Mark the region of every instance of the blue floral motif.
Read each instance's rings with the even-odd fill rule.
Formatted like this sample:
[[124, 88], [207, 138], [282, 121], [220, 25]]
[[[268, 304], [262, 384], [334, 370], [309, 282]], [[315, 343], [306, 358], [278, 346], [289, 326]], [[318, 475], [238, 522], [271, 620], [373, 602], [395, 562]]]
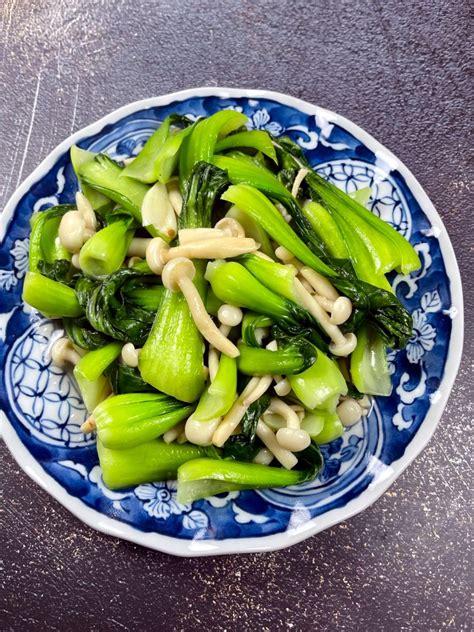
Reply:
[[303, 148], [310, 163], [323, 176], [348, 192], [368, 186], [373, 190], [368, 207], [411, 240], [422, 261], [422, 268], [410, 277], [394, 275], [393, 286], [400, 299], [414, 315], [414, 334], [405, 350], [387, 354], [394, 388], [391, 397], [377, 399], [369, 416], [347, 430], [341, 438], [321, 448], [326, 462], [319, 478], [299, 486], [272, 490], [232, 492], [180, 506], [176, 498], [176, 484], [172, 482], [150, 484], [118, 492], [108, 491], [102, 480], [93, 437], [83, 436], [79, 428], [86, 414], [73, 378], [49, 364], [48, 345], [56, 329], [22, 304], [21, 287], [26, 269], [30, 213], [58, 203], [73, 203], [77, 183], [67, 152], [57, 158], [17, 204], [0, 251], [0, 287], [3, 291], [0, 323], [0, 382], [6, 385], [0, 392], [0, 402], [18, 438], [47, 474], [83, 505], [147, 533], [163, 534], [178, 539], [239, 539], [276, 534], [314, 519], [335, 508], [341, 508], [368, 489], [377, 473], [398, 460], [416, 436], [444, 377], [444, 369], [451, 338], [451, 319], [456, 308], [451, 304], [450, 285], [436, 231], [399, 171], [394, 169], [349, 131], [325, 118], [323, 110], [316, 116], [269, 99], [196, 97], [138, 111], [109, 124], [93, 136], [84, 135], [78, 144], [84, 149], [106, 152], [118, 161], [136, 153], [165, 117], [173, 112], [189, 115], [193, 120], [225, 108], [244, 112], [250, 119], [249, 128], [266, 130], [277, 135], [288, 134]]
[[413, 321], [413, 334], [408, 343], [406, 349], [407, 359], [412, 363], [419, 363], [426, 351], [431, 351], [434, 347], [436, 336], [436, 330], [427, 320], [427, 315], [418, 309], [412, 313]]
[[145, 484], [141, 485], [135, 489], [135, 494], [140, 500], [144, 502], [143, 509], [152, 517], [161, 520], [166, 520], [173, 515], [183, 515], [182, 525], [186, 529], [206, 528], [208, 524], [208, 516], [203, 512], [192, 509], [192, 504], [179, 504], [176, 498], [177, 494], [177, 483], [174, 481], [169, 481], [150, 484]]

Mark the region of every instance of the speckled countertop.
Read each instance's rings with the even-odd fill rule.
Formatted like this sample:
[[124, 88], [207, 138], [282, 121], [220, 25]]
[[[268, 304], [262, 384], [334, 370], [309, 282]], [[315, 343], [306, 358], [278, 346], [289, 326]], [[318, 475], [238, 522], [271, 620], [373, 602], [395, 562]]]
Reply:
[[[470, 130], [468, 61], [473, 49], [467, 2], [378, 0], [194, 0], [41, 0], [3, 0], [0, 7], [0, 208], [20, 183], [63, 138], [119, 106], [138, 99], [198, 85], [220, 85], [274, 89], [303, 98], [343, 114], [366, 129], [389, 148], [412, 170], [438, 209], [450, 233], [465, 282], [466, 314], [472, 313], [473, 290], [465, 281], [472, 268], [471, 209], [473, 180], [468, 168], [468, 135]], [[469, 617], [470, 461], [466, 429], [472, 421], [472, 320], [467, 319], [464, 362], [439, 428], [430, 445], [381, 500], [360, 515], [291, 549], [269, 554], [196, 559], [177, 559], [102, 535], [81, 524], [21, 471], [0, 443], [0, 561], [0, 630], [258, 630], [273, 632], [279, 630], [467, 630], [473, 627]]]

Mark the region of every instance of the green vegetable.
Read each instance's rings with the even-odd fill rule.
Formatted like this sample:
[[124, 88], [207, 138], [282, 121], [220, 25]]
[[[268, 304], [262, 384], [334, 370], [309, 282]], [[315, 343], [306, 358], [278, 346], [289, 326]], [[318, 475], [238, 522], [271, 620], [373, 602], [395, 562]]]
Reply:
[[130, 367], [119, 362], [114, 362], [109, 368], [107, 372], [114, 394], [156, 392], [154, 388], [142, 380], [138, 369]]
[[230, 135], [217, 142], [215, 148], [215, 152], [217, 153], [238, 147], [246, 147], [256, 149], [269, 157], [276, 163], [277, 161], [275, 149], [274, 149], [271, 138], [267, 132], [258, 130], [251, 130], [253, 131], [238, 132]]
[[82, 190], [83, 193], [90, 203], [95, 211], [97, 210], [110, 202], [108, 197], [84, 183], [80, 175], [80, 171], [84, 165], [93, 161], [97, 155], [96, 153], [85, 150], [75, 145], [73, 145], [70, 150], [71, 163]]
[[273, 320], [267, 316], [266, 316], [252, 312], [245, 312], [242, 323], [242, 338], [245, 343], [250, 346], [257, 347], [261, 346], [256, 337], [256, 328], [266, 328], [273, 325]]
[[[304, 470], [289, 470], [251, 463], [245, 463], [234, 461], [200, 458], [187, 462], [178, 468], [178, 502], [186, 503], [223, 492], [246, 489], [271, 488], [298, 484], [313, 479], [322, 467], [322, 458], [316, 446], [307, 449], [314, 454], [314, 460], [311, 466]], [[299, 455], [303, 455], [302, 451]]]
[[330, 359], [321, 352], [318, 352], [316, 360], [314, 364], [303, 372], [296, 375], [289, 375], [288, 378], [295, 395], [305, 407], [312, 410], [318, 407], [324, 407], [331, 398], [347, 394], [347, 385], [340, 371], [336, 362]]
[[243, 344], [238, 345], [240, 354], [237, 360], [237, 365], [240, 372], [246, 375], [252, 376], [275, 375], [287, 375], [298, 374], [312, 366], [316, 359], [316, 348], [305, 340], [300, 338], [295, 338], [275, 351], [273, 351]]
[[116, 395], [105, 400], [96, 407], [93, 412], [93, 417], [96, 423], [98, 438], [104, 447], [112, 449], [124, 449], [133, 447], [159, 437], [190, 415], [193, 410], [193, 406], [185, 406], [180, 402], [161, 393], [153, 393], [143, 392]]
[[89, 322], [84, 316], [80, 318], [64, 318], [63, 323], [66, 334], [75, 346], [83, 349], [90, 350], [99, 349], [111, 341], [107, 336], [93, 328]]
[[80, 251], [79, 260], [80, 267], [86, 275], [95, 278], [107, 276], [120, 269], [126, 257], [128, 248], [133, 237], [134, 231], [131, 227], [134, 218], [123, 216], [115, 221], [93, 235], [82, 247]]
[[329, 413], [327, 417], [324, 422], [324, 426], [320, 433], [312, 437], [314, 442], [319, 445], [329, 443], [343, 435], [344, 431], [344, 427], [338, 417], [334, 414]]
[[274, 261], [268, 261], [257, 255], [251, 254], [239, 257], [239, 262], [257, 278], [261, 283], [274, 292], [296, 303], [296, 293], [294, 287], [294, 283], [297, 272], [296, 268], [293, 268]]
[[262, 446], [261, 442], [257, 439], [256, 434], [258, 422], [269, 406], [271, 399], [269, 395], [265, 393], [248, 407], [241, 421], [242, 432], [236, 435], [232, 435], [225, 443], [223, 449], [223, 457], [232, 459], [237, 461], [252, 462], [256, 455]]
[[79, 301], [83, 307], [88, 320], [95, 329], [115, 339], [140, 345], [144, 342], [149, 332], [155, 317], [154, 311], [136, 304], [128, 299], [128, 291], [134, 292], [139, 287], [154, 286], [157, 278], [153, 275], [145, 275], [133, 269], [124, 268], [109, 275], [102, 281], [93, 281], [84, 277], [77, 279], [76, 290]]
[[155, 439], [131, 448], [118, 450], [105, 448], [99, 440], [97, 447], [104, 483], [111, 489], [118, 489], [156, 481], [176, 479], [178, 468], [187, 461], [204, 457], [218, 457], [215, 448], [204, 447], [188, 444], [179, 444], [175, 443], [165, 444], [159, 439]]
[[283, 246], [304, 263], [325, 276], [333, 277], [336, 273], [310, 250], [306, 244], [301, 240], [283, 218], [276, 208], [263, 193], [253, 187], [243, 184], [230, 186], [221, 198], [235, 204], [259, 223], [266, 232], [278, 243]]
[[392, 390], [392, 387], [385, 346], [379, 335], [372, 329], [368, 326], [364, 326], [358, 332], [358, 337], [357, 346], [350, 358], [350, 371], [352, 380], [355, 386], [360, 392], [374, 395], [389, 396]]
[[64, 214], [69, 211], [76, 208], [71, 205], [59, 205], [40, 212], [35, 213], [31, 216], [30, 223], [31, 227], [29, 251], [29, 271], [37, 271], [39, 262], [43, 261], [47, 263], [52, 263], [59, 259], [70, 260], [72, 255], [56, 242], [59, 225]]
[[237, 396], [237, 368], [235, 359], [222, 354], [220, 360], [218, 370], [214, 379], [202, 396], [192, 417], [197, 421], [206, 422], [224, 415], [230, 410]]
[[372, 190], [371, 187], [364, 187], [364, 188], [356, 190], [348, 195], [361, 205], [367, 207], [369, 201], [372, 194]]
[[217, 262], [208, 264], [207, 268], [206, 277], [210, 283], [215, 295], [225, 303], [246, 308], [265, 315], [271, 318], [280, 325], [282, 329], [290, 333], [301, 333], [304, 327], [312, 324], [312, 319], [306, 311], [287, 299], [277, 295], [263, 285], [241, 264], [234, 262], [223, 263]]
[[[166, 290], [161, 300], [159, 312], [140, 355], [139, 366], [142, 378], [157, 389], [185, 402], [193, 402], [198, 399], [204, 388], [205, 380], [202, 337], [195, 324], [183, 295]], [[193, 169], [189, 179], [180, 220], [180, 228], [196, 228], [210, 226], [212, 213], [215, 202], [227, 181], [225, 173], [210, 164], [199, 162]], [[203, 274], [205, 262], [195, 262], [196, 274], [194, 283], [204, 297], [205, 289]]]
[[328, 211], [319, 203], [310, 201], [303, 205], [302, 210], [305, 216], [310, 223], [313, 229], [324, 243], [329, 254], [333, 257], [344, 259], [350, 257], [343, 238], [337, 224]]
[[[187, 137], [180, 155], [180, 166], [179, 173], [181, 183], [186, 183], [195, 165], [201, 161], [210, 162], [214, 152], [217, 140], [222, 138], [239, 128], [247, 122], [247, 117], [240, 113], [230, 110], [222, 110], [204, 119], [199, 120], [195, 125], [189, 137]], [[182, 186], [183, 189], [187, 188]]]
[[309, 435], [313, 438], [317, 437], [323, 430], [327, 422], [329, 427], [332, 424], [339, 421], [337, 413], [322, 409], [317, 409], [313, 411], [306, 411], [305, 416], [301, 424], [301, 428], [307, 431]]
[[137, 305], [155, 313], [158, 310], [160, 302], [165, 292], [165, 288], [160, 285], [150, 286], [146, 287], [138, 287], [131, 289], [127, 292], [127, 298], [130, 303]]
[[127, 165], [122, 173], [121, 177], [130, 177], [146, 183], [152, 183], [158, 181], [163, 183], [167, 182], [177, 164], [178, 154], [181, 143], [185, 136], [191, 131], [191, 126], [185, 129], [174, 133], [170, 133], [170, 126], [177, 123], [183, 123], [188, 125], [190, 122], [188, 118], [173, 114], [165, 118], [165, 119], [157, 130], [151, 135], [138, 155], [132, 162]]
[[79, 172], [79, 176], [85, 184], [102, 193], [133, 214], [137, 221], [142, 225], [141, 210], [143, 200], [150, 186], [129, 177], [122, 175], [123, 168], [106, 155], [102, 154], [98, 154], [93, 160], [82, 165]]
[[77, 317], [82, 315], [83, 310], [79, 302], [73, 289], [63, 284], [48, 278], [37, 272], [30, 271], [26, 273], [23, 289], [22, 297], [25, 302], [39, 311], [45, 316], [50, 318], [71, 317]]
[[110, 384], [104, 372], [120, 354], [122, 346], [121, 343], [113, 342], [103, 347], [89, 352], [84, 356], [81, 359], [74, 369], [74, 376], [78, 384], [86, 408], [90, 413], [110, 392]]

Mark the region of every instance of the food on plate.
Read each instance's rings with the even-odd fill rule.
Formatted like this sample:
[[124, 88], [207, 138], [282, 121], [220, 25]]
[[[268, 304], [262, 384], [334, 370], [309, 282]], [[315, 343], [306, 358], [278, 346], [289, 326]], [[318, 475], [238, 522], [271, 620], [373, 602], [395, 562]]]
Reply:
[[121, 163], [74, 146], [70, 157], [79, 184], [74, 205], [58, 205], [32, 215], [29, 260], [23, 294], [25, 301], [49, 318], [62, 319], [64, 335], [52, 344], [52, 362], [72, 369], [89, 416], [81, 430], [95, 433], [104, 482], [112, 489], [172, 478], [178, 479], [178, 499], [184, 503], [225, 491], [294, 485], [314, 478], [323, 466], [319, 445], [332, 441], [368, 413], [372, 396], [388, 396], [392, 390], [386, 350], [404, 348], [412, 334], [412, 318], [396, 297], [385, 275], [396, 270], [406, 275], [421, 266], [416, 251], [398, 232], [366, 208], [370, 189], [347, 195], [313, 171], [300, 147], [289, 138], [275, 137], [263, 130], [246, 130], [247, 116], [232, 109], [193, 121], [182, 115], [169, 115], [136, 155]]

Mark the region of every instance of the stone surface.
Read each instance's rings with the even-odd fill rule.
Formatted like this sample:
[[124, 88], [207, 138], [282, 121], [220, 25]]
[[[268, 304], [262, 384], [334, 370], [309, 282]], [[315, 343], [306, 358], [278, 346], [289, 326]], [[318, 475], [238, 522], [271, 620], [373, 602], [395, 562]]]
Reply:
[[[339, 112], [365, 128], [389, 148], [412, 170], [438, 209], [450, 233], [465, 282], [466, 313], [472, 313], [473, 291], [467, 282], [472, 271], [470, 207], [473, 183], [468, 164], [469, 98], [472, 94], [467, 65], [473, 48], [468, 3], [437, 0], [406, 3], [395, 0], [259, 0], [154, 0], [44, 0], [40, 2], [3, 1], [0, 5], [0, 207], [38, 163], [66, 136], [129, 101], [184, 88], [203, 85], [267, 88], [297, 96]], [[472, 321], [467, 321], [465, 358], [441, 424], [431, 444], [382, 499], [364, 513], [293, 548], [269, 554], [197, 559], [177, 559], [99, 534], [80, 523], [21, 472], [4, 446], [0, 444], [1, 498], [0, 507], [0, 629], [5, 630], [247, 630], [467, 630], [473, 627], [469, 614], [469, 476], [471, 457], [466, 433], [472, 420]]]

